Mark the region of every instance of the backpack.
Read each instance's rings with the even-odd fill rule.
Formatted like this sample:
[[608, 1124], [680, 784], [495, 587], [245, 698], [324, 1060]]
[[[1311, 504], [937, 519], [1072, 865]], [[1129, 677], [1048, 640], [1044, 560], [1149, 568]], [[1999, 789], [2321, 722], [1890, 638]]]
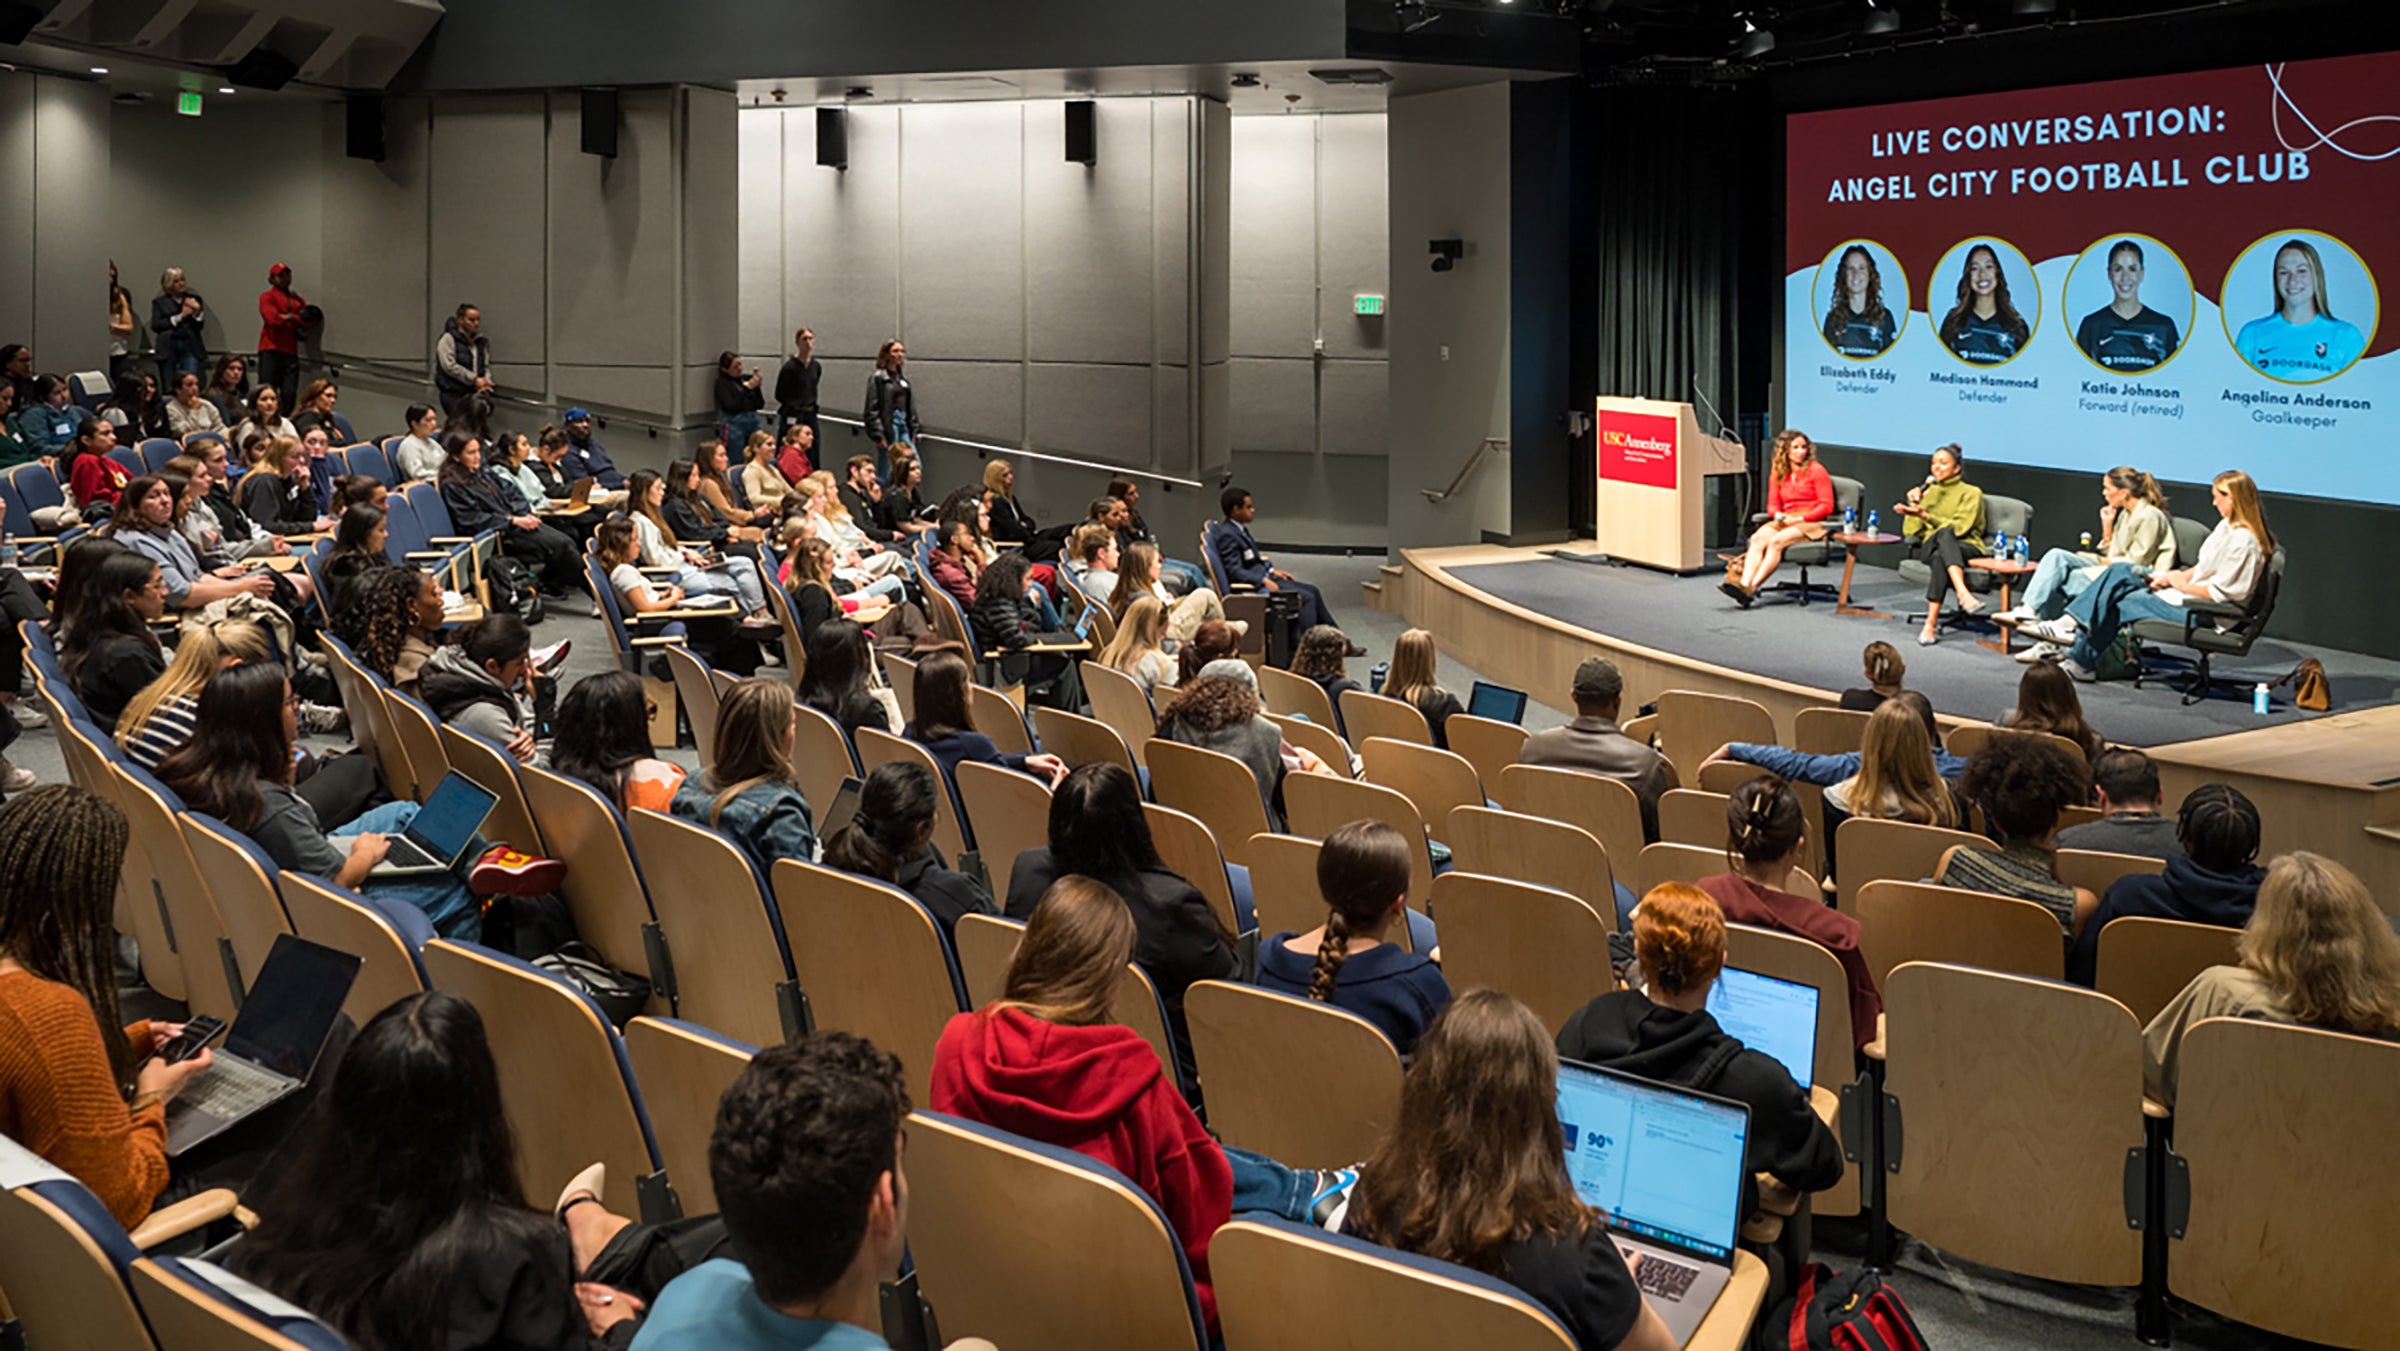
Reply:
[[1760, 1318], [1753, 1351], [1926, 1351], [1926, 1344], [1899, 1295], [1870, 1270], [1839, 1275], [1820, 1263], [1806, 1265], [1792, 1298]]
[[514, 612], [528, 625], [539, 624], [545, 616], [545, 606], [528, 567], [519, 560], [496, 554], [484, 564], [484, 577], [494, 612]]

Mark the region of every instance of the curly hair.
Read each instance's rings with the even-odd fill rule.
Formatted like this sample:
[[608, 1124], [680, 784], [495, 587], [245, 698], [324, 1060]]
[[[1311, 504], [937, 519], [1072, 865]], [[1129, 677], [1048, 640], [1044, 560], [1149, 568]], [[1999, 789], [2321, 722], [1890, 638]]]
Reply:
[[354, 585], [349, 640], [360, 663], [389, 681], [408, 638], [415, 633], [414, 605], [424, 576], [414, 568], [394, 566], [373, 569]]
[[1259, 715], [1260, 707], [1256, 691], [1244, 682], [1223, 676], [1194, 677], [1182, 686], [1182, 692], [1171, 709], [1159, 719], [1162, 736], [1172, 727], [1179, 727], [1193, 734], [1204, 734], [1247, 723]]
[[1308, 629], [1302, 634], [1289, 668], [1292, 673], [1318, 680], [1334, 680], [1346, 677], [1345, 661], [1349, 644], [1346, 634], [1333, 624], [1319, 624]]
[[1972, 800], [1980, 802], [2005, 841], [2039, 840], [2051, 831], [2065, 807], [2087, 803], [2091, 793], [2091, 777], [2088, 763], [2042, 737], [2002, 732], [1994, 734], [1968, 762], [1961, 786]]

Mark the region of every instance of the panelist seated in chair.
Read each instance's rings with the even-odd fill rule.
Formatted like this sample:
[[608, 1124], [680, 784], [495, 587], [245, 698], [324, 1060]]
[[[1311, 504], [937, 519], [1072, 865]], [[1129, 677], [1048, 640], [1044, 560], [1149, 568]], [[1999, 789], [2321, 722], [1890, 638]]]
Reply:
[[1963, 450], [1954, 443], [1937, 448], [1931, 456], [1930, 471], [1924, 483], [1909, 489], [1905, 500], [1894, 507], [1905, 519], [1901, 528], [1911, 557], [1928, 563], [1927, 610], [1919, 644], [1931, 645], [1939, 641], [1937, 625], [1944, 596], [1955, 591], [1961, 614], [1978, 614], [1984, 607], [1970, 589], [1964, 572], [1967, 560], [1985, 554], [1982, 537], [1986, 522], [1982, 490], [1964, 481]]
[[[1599, 1213], [1581, 1200], [1568, 1173], [1557, 1099], [1558, 1054], [1540, 1018], [1508, 994], [1476, 989], [1460, 996], [1432, 1022], [1404, 1079], [1397, 1121], [1360, 1168], [1343, 1213], [1328, 1227], [1419, 1256], [1465, 1266], [1513, 1285], [1558, 1320], [1581, 1351], [1673, 1351], [1676, 1344], [1659, 1315], [1646, 1304], [1623, 1255]], [[1465, 1141], [1483, 1142], [1470, 1152], [1458, 1147]]]
[[1720, 588], [1746, 610], [1754, 600], [1758, 591], [1780, 566], [1785, 552], [1794, 544], [1822, 540], [1828, 532], [1827, 522], [1835, 510], [1836, 498], [1830, 474], [1816, 457], [1812, 439], [1798, 429], [1786, 428], [1773, 441], [1766, 520], [1752, 534], [1743, 558], [1728, 565], [1727, 576]]
[[[2175, 562], [2176, 542], [2163, 491], [2149, 473], [2131, 466], [2120, 466], [2107, 471], [2101, 478], [2100, 533], [2097, 550], [2054, 548], [2044, 553], [2014, 608], [1995, 616], [2000, 621], [2054, 620], [2065, 613], [2068, 603], [2087, 589], [2107, 566], [2123, 561], [2146, 573], [2168, 570]], [[2057, 653], [2056, 645], [2039, 645], [2017, 659], [2029, 661]]]
[[[2211, 500], [2221, 520], [2205, 539], [2194, 567], [2144, 575], [2129, 563], [2111, 564], [2056, 620], [2022, 625], [2026, 633], [2067, 647], [2061, 666], [2077, 681], [2094, 681], [2102, 657], [2123, 625], [2142, 619], [2181, 620], [2186, 606], [2196, 601], [2240, 608], [2249, 602], [2276, 547], [2264, 516], [2254, 480], [2241, 470], [2227, 470], [2212, 479]], [[2214, 621], [2219, 630], [2231, 627], [2233, 620], [2222, 616]]]
[[[1302, 598], [1299, 622], [1303, 629], [1319, 625], [1337, 625], [1317, 587], [1273, 566], [1271, 558], [1261, 553], [1249, 527], [1257, 512], [1253, 497], [1245, 488], [1227, 487], [1219, 498], [1224, 517], [1210, 539], [1218, 563], [1229, 582], [1250, 585], [1267, 592], [1292, 591]], [[1351, 643], [1347, 656], [1365, 656], [1365, 647]]]
[[[1814, 1192], [1839, 1182], [1844, 1168], [1840, 1143], [1811, 1104], [1809, 1086], [1797, 1082], [1782, 1063], [1726, 1034], [1705, 1007], [1725, 961], [1726, 923], [1715, 901], [1699, 887], [1668, 882], [1649, 891], [1633, 916], [1633, 938], [1643, 986], [1601, 993], [1570, 1017], [1556, 1038], [1560, 1057], [1733, 1099], [1750, 1109], [1746, 1173], [1764, 1173], [1797, 1192]], [[1755, 1209], [1756, 1197], [1749, 1197], [1744, 1211]]]

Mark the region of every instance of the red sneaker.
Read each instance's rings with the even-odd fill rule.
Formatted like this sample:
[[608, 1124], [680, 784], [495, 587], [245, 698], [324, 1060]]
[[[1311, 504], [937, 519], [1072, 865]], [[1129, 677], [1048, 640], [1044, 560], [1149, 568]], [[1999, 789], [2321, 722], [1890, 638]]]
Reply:
[[474, 863], [469, 876], [469, 887], [476, 895], [526, 897], [546, 894], [556, 890], [565, 877], [567, 866], [563, 860], [533, 856], [499, 845], [488, 850]]

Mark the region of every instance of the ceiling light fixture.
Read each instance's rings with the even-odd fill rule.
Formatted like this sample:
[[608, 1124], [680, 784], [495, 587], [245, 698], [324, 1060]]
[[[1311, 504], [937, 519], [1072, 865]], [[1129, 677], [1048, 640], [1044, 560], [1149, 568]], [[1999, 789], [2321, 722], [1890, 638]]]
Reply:
[[1750, 18], [1744, 17], [1743, 21], [1744, 33], [1737, 50], [1739, 55], [1746, 59], [1755, 59], [1773, 50], [1776, 44], [1776, 38], [1772, 30], [1758, 28]]
[[109, 68], [101, 66], [95, 66], [90, 68], [90, 72], [96, 75], [106, 75], [110, 73]]

